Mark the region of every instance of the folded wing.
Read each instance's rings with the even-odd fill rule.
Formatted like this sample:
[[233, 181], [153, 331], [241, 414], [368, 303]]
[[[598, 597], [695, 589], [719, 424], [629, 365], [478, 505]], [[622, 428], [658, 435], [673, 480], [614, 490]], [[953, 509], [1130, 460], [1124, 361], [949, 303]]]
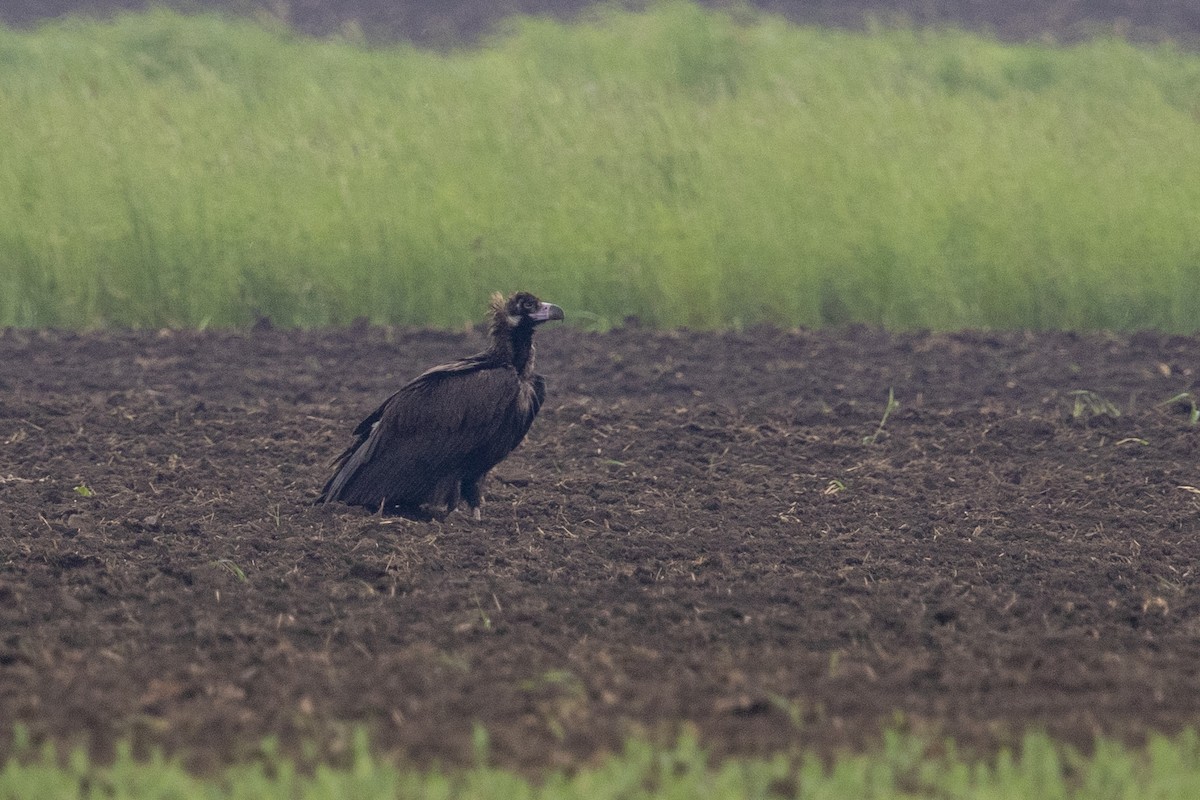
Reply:
[[339, 457], [335, 473], [325, 487], [318, 502], [337, 501], [374, 508], [415, 509], [425, 506], [444, 506], [451, 511], [456, 505], [465, 485], [472, 485], [522, 441], [544, 397], [544, 383], [522, 382], [513, 366], [470, 359], [427, 371], [391, 396], [355, 429], [355, 442]]

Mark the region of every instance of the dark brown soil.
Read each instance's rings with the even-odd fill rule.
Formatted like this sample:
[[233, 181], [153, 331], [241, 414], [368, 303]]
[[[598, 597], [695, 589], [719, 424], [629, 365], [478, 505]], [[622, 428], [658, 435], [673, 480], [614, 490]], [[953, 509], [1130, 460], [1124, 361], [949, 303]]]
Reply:
[[[200, 768], [247, 756], [267, 733], [341, 752], [353, 724], [366, 724], [381, 747], [420, 762], [469, 763], [472, 725], [485, 725], [499, 763], [526, 768], [577, 762], [617, 748], [628, 734], [668, 737], [690, 722], [717, 753], [752, 753], [868, 742], [902, 713], [907, 725], [987, 749], [1034, 725], [1082, 745], [1099, 732], [1135, 741], [1148, 730], [1171, 731], [1200, 722], [1200, 593], [1200, 435], [1178, 393], [1200, 394], [1200, 337], [1010, 333], [892, 335], [860, 328], [834, 332], [654, 333], [630, 328], [596, 335], [558, 326], [540, 335], [540, 362], [551, 396], [524, 446], [495, 471], [482, 523], [459, 511], [443, 523], [374, 518], [359, 510], [309, 506], [356, 420], [420, 368], [475, 350], [480, 335], [368, 329], [327, 332], [3, 333], [0, 350], [0, 720], [24, 722], [38, 739], [87, 740], [102, 754], [120, 737], [164, 745]], [[891, 386], [899, 403], [873, 443]]]
[[[977, 30], [1009, 39], [1038, 39], [1069, 41], [1092, 35], [1119, 35], [1147, 41], [1174, 41], [1193, 46], [1200, 43], [1200, 6], [1192, 0], [996, 0], [751, 0], [751, 4], [801, 23], [860, 28], [870, 20], [904, 24], [945, 25]], [[190, 11], [209, 9], [281, 19], [302, 32], [318, 35], [353, 33], [373, 41], [406, 40], [439, 47], [457, 46], [497, 30], [502, 19], [516, 13], [574, 17], [596, 4], [588, 0], [328, 0], [79, 0], [0, 0], [0, 21], [23, 26], [68, 13], [101, 15], [158, 4]], [[617, 0], [630, 7], [645, 7], [647, 0]], [[728, 0], [706, 0], [709, 6], [739, 5]]]

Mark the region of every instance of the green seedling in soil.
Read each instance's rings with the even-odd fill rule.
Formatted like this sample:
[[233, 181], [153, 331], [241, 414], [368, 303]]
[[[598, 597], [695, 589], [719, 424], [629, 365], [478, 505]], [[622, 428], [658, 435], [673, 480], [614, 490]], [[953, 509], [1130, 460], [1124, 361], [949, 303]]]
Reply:
[[[478, 597], [474, 598], [480, 626], [484, 631], [491, 631], [493, 626], [492, 620], [481, 604]], [[497, 606], [498, 610], [500, 610], [499, 602], [493, 594], [493, 599]]]
[[1087, 390], [1075, 390], [1068, 393], [1074, 398], [1072, 412], [1072, 419], [1076, 421], [1082, 421], [1099, 416], [1106, 416], [1114, 418], [1120, 417], [1120, 410], [1110, 401], [1098, 394]]
[[247, 577], [243, 570], [234, 562], [229, 559], [219, 559], [211, 563], [212, 565], [222, 568], [234, 576], [240, 582], [247, 582]]
[[790, 699], [778, 693], [768, 692], [767, 697], [770, 704], [785, 715], [796, 730], [801, 730], [804, 725], [804, 719], [805, 706], [802, 701]]
[[827, 495], [834, 495], [846, 490], [847, 486], [844, 482], [838, 479], [831, 479], [827, 484], [822, 494]]
[[1196, 426], [1200, 421], [1200, 409], [1193, 394], [1189, 392], [1183, 392], [1161, 403], [1165, 406], [1178, 406], [1188, 411], [1188, 415], [1189, 425]]
[[94, 491], [89, 488], [86, 484], [81, 484], [74, 487], [74, 492], [81, 497], [89, 498], [94, 496]]
[[893, 388], [889, 386], [888, 399], [882, 417], [874, 433], [863, 438], [864, 445], [874, 445], [883, 431], [886, 423], [892, 412], [899, 408], [900, 404], [895, 398]]

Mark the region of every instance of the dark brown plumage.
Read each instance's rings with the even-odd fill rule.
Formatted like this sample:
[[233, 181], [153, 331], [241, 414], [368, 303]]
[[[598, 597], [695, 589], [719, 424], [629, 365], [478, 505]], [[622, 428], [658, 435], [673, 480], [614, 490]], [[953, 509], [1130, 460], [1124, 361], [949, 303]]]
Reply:
[[519, 292], [506, 299], [498, 293], [492, 297], [488, 349], [475, 355], [430, 369], [400, 389], [354, 429], [355, 442], [335, 461], [335, 471], [316, 503], [341, 502], [383, 512], [443, 516], [465, 500], [479, 519], [483, 483], [488, 472], [508, 455], [524, 438], [545, 397], [545, 380], [534, 371], [533, 331], [541, 322], [563, 319], [563, 310], [528, 293]]

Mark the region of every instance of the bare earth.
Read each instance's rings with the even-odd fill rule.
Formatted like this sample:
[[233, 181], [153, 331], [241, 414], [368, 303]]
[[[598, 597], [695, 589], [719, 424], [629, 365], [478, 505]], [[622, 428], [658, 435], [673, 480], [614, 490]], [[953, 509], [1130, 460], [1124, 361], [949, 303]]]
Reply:
[[[755, 753], [802, 745], [828, 749], [870, 741], [901, 712], [906, 725], [988, 749], [1035, 725], [1082, 745], [1101, 732], [1136, 742], [1147, 730], [1171, 731], [1200, 721], [1200, 598], [1194, 588], [1200, 552], [1200, 435], [1178, 393], [1200, 394], [1200, 338], [1161, 335], [887, 334], [860, 328], [827, 332], [655, 333], [631, 328], [595, 335], [560, 326], [541, 331], [538, 363], [550, 382], [549, 399], [526, 444], [496, 470], [482, 523], [460, 512], [439, 524], [373, 517], [360, 510], [309, 506], [354, 423], [390, 391], [426, 366], [474, 351], [482, 335], [395, 330], [114, 333], [4, 332], [0, 347], [0, 719], [23, 721], [39, 739], [87, 740], [102, 754], [120, 737], [164, 745], [203, 768], [250, 756], [265, 734], [317, 741], [330, 757], [344, 750], [352, 724], [366, 724], [381, 746], [418, 762], [469, 763], [473, 723], [489, 728], [498, 762], [527, 769], [579, 761], [614, 749], [630, 733], [669, 739], [687, 721], [717, 753]], [[900, 404], [873, 443], [891, 386]]]

